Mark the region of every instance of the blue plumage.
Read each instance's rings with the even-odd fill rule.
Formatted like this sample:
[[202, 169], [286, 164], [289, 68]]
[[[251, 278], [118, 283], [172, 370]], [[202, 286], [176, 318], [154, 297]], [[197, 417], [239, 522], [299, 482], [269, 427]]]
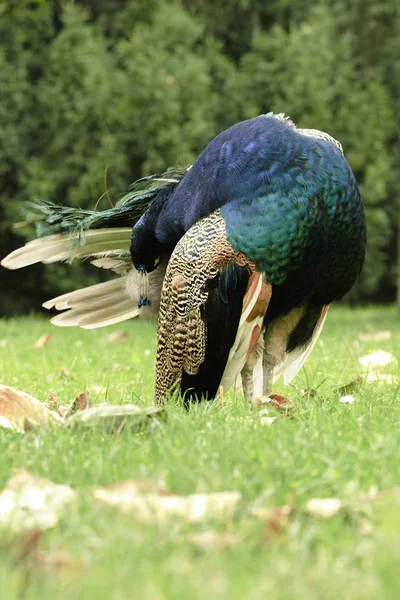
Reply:
[[[154, 202], [133, 230], [132, 258], [144, 253], [144, 244], [162, 254], [164, 249], [169, 256], [177, 243], [203, 218], [207, 230], [206, 220], [218, 210], [224, 222], [226, 235], [215, 248], [216, 259], [229, 255], [229, 248], [245, 257], [248, 265], [248, 285], [235, 286], [241, 259], [234, 259], [230, 269], [223, 267], [204, 304], [202, 318], [207, 326], [207, 349], [195, 372], [185, 371], [184, 362], [178, 367], [171, 365], [168, 386], [160, 375], [164, 359], [164, 346], [181, 344], [177, 356], [182, 356], [189, 347], [186, 337], [193, 325], [188, 322], [186, 335], [182, 323], [170, 326], [161, 322], [159, 332], [160, 347], [156, 396], [160, 400], [176, 376], [181, 382], [181, 392], [192, 398], [198, 396], [215, 397], [219, 383], [231, 385], [235, 374], [241, 373], [246, 396], [254, 397], [254, 365], [263, 354], [263, 395], [269, 395], [274, 372], [287, 372], [287, 381], [291, 379], [304, 362], [319, 335], [330, 303], [344, 296], [354, 284], [364, 261], [366, 234], [363, 206], [355, 179], [338, 142], [323, 132], [298, 129], [284, 117], [268, 114], [234, 125], [211, 141], [165, 202]], [[178, 310], [181, 315], [195, 310], [190, 299], [196, 291], [190, 282], [196, 269], [196, 249], [190, 248], [182, 252], [182, 256], [171, 267], [177, 274], [173, 280], [187, 282], [186, 304]], [[244, 323], [240, 315], [253, 302], [254, 306]], [[200, 235], [197, 251], [199, 265], [204, 244]], [[226, 289], [237, 290], [226, 303]], [[258, 288], [251, 284], [258, 275]], [[167, 322], [173, 317], [161, 315]]]
[[[149, 210], [138, 223], [138, 227], [145, 223], [148, 216], [156, 239], [159, 243], [172, 247], [193, 224], [220, 207], [226, 226], [227, 236], [233, 247], [251, 259], [273, 285], [284, 285], [290, 275], [303, 277], [305, 285], [301, 294], [310, 295], [320, 282], [320, 302], [325, 303], [343, 296], [350, 288], [361, 269], [365, 245], [365, 230], [363, 207], [354, 176], [340, 149], [329, 141], [304, 135], [285, 120], [269, 115], [263, 115], [235, 125], [220, 134], [208, 145], [159, 211], [155, 219]], [[344, 259], [347, 265], [346, 274], [340, 264]], [[328, 286], [330, 290], [321, 289]]]

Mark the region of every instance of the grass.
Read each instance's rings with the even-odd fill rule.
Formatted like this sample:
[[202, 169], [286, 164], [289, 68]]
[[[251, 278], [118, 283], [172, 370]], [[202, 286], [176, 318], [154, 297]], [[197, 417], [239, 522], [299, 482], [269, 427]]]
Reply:
[[[100, 430], [41, 429], [22, 435], [0, 429], [0, 488], [6, 483], [14, 468], [21, 467], [59, 483], [69, 483], [78, 493], [79, 501], [41, 541], [43, 552], [66, 552], [80, 562], [80, 567], [53, 568], [21, 559], [17, 561], [11, 533], [5, 530], [0, 534], [0, 596], [2, 600], [51, 598], [138, 599], [290, 599], [392, 599], [400, 596], [400, 493], [384, 493], [372, 502], [366, 496], [372, 487], [382, 492], [400, 486], [400, 401], [398, 384], [362, 382], [353, 404], [341, 404], [337, 388], [362, 373], [357, 358], [377, 348], [400, 356], [400, 320], [390, 308], [356, 310], [337, 308], [330, 313], [321, 339], [305, 367], [288, 389], [278, 384], [275, 391], [284, 391], [296, 404], [292, 416], [269, 408], [269, 414], [277, 417], [271, 426], [263, 426], [258, 412], [246, 406], [241, 394], [229, 393], [222, 403], [203, 403], [187, 412], [179, 405], [169, 404], [167, 422], [135, 435], [126, 430], [111, 436]], [[96, 402], [152, 404], [156, 333], [151, 325], [130, 323], [114, 328], [129, 332], [126, 342], [112, 343], [109, 339], [110, 330], [82, 331], [55, 328], [39, 317], [0, 321], [0, 382], [26, 391], [45, 401], [50, 394], [66, 403], [88, 388]], [[222, 523], [212, 521], [191, 525], [177, 518], [165, 524], [143, 524], [139, 519], [93, 501], [92, 487], [108, 485], [126, 479], [144, 479], [162, 483], [172, 492], [183, 495], [196, 492], [239, 491], [243, 496], [233, 519]], [[306, 503], [315, 497], [337, 497], [347, 506], [331, 518], [324, 519], [307, 514]], [[252, 516], [253, 507], [274, 510], [288, 503], [293, 509], [287, 521]], [[218, 534], [216, 543], [203, 548], [191, 542], [193, 534], [211, 530]], [[359, 333], [389, 330], [393, 335], [385, 341], [359, 341]], [[55, 339], [41, 348], [31, 348], [36, 339], [49, 332]], [[227, 547], [217, 542], [227, 533], [238, 541]], [[398, 366], [392, 363], [384, 371], [396, 376]]]

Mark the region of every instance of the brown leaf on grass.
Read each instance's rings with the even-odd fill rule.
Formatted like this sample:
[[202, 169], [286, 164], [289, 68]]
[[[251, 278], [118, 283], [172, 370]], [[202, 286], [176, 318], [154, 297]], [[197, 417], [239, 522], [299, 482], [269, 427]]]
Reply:
[[76, 405], [76, 409], [79, 410], [84, 410], [92, 406], [93, 406], [93, 402], [89, 392], [85, 391], [78, 395], [75, 399], [73, 404]]
[[79, 411], [85, 410], [93, 406], [93, 401], [89, 392], [85, 391], [78, 395], [70, 405], [63, 415], [66, 419], [67, 418]]
[[8, 527], [14, 532], [18, 533], [36, 529], [41, 530], [47, 529], [55, 526], [61, 516], [76, 499], [76, 494], [70, 486], [56, 484], [44, 478], [38, 477], [22, 469], [18, 469], [13, 474], [0, 494], [0, 526]]
[[35, 348], [41, 348], [45, 345], [53, 341], [54, 340], [54, 336], [51, 334], [44, 334], [30, 347]]
[[290, 399], [282, 395], [273, 393], [268, 396], [263, 396], [259, 397], [254, 400], [254, 404], [259, 407], [273, 406], [273, 407], [286, 412], [294, 409], [295, 407], [294, 402]]
[[361, 333], [358, 335], [358, 339], [363, 342], [376, 341], [380, 342], [381, 341], [385, 341], [391, 339], [392, 335], [393, 335], [391, 331], [385, 330], [383, 331], [377, 331], [369, 333]]
[[24, 432], [35, 426], [46, 424], [50, 422], [60, 422], [61, 418], [56, 412], [48, 409], [44, 404], [34, 397], [27, 393], [4, 385], [0, 385], [0, 426], [20, 432]]
[[270, 394], [271, 401], [271, 405], [281, 410], [288, 411], [286, 410], [291, 410], [295, 408], [294, 402], [290, 399], [289, 398], [279, 394]]
[[180, 518], [191, 523], [200, 522], [210, 518], [225, 521], [231, 519], [241, 498], [241, 494], [237, 492], [223, 492], [204, 494], [194, 494], [186, 496], [168, 495], [153, 492], [145, 493], [136, 493], [137, 482], [124, 482], [107, 488], [97, 488], [92, 492], [95, 499], [128, 513], [133, 513], [138, 520], [146, 523], [157, 522], [163, 522], [171, 518]]
[[108, 341], [112, 343], [122, 343], [127, 341], [128, 339], [128, 333], [125, 331], [116, 331], [112, 333], [107, 337]]
[[282, 535], [290, 524], [292, 515], [294, 511], [293, 505], [289, 504], [277, 507], [272, 510], [267, 519], [265, 534], [265, 538], [268, 539]]

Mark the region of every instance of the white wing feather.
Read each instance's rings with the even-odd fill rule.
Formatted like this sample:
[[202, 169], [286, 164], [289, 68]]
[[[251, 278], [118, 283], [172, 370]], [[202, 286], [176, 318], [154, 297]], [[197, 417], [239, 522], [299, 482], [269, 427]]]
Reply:
[[75, 258], [84, 258], [109, 251], [125, 251], [129, 249], [132, 232], [131, 228], [111, 228], [88, 231], [81, 235], [57, 234], [33, 240], [11, 253], [0, 262], [3, 267], [14, 270], [40, 262], [48, 264], [60, 261], [69, 261]]
[[[129, 249], [132, 232], [131, 228], [107, 228], [85, 231], [82, 235], [57, 234], [30, 241], [4, 258], [1, 265], [9, 269], [17, 269], [40, 262], [47, 264], [62, 261], [82, 260], [91, 257], [95, 258], [92, 262], [96, 267], [112, 270], [121, 277], [67, 293], [45, 302], [43, 306], [48, 309], [55, 308], [64, 312], [52, 318], [51, 322], [55, 325], [63, 327], [70, 326], [79, 326], [86, 329], [106, 326], [137, 317], [153, 318], [158, 316], [159, 305], [162, 285], [165, 273], [166, 261], [158, 266], [152, 273], [145, 275], [138, 272], [132, 264]], [[151, 305], [138, 307], [139, 300], [143, 292], [151, 301]]]

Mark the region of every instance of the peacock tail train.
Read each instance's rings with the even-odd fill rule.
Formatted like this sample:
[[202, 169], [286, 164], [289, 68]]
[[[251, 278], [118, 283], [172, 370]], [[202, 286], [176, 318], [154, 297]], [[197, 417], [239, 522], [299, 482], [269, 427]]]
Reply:
[[49, 201], [28, 201], [23, 204], [23, 221], [17, 225], [21, 226], [34, 224], [37, 237], [43, 237], [56, 234], [71, 234], [74, 241], [82, 239], [84, 244], [84, 233], [89, 230], [117, 227], [128, 227], [132, 228], [147, 209], [155, 198], [161, 195], [168, 196], [189, 170], [185, 167], [174, 167], [169, 169], [163, 174], [155, 174], [138, 179], [130, 185], [127, 193], [122, 196], [114, 206], [100, 211], [69, 207]]
[[[37, 238], [29, 242], [6, 257], [0, 264], [9, 269], [16, 269], [40, 262], [47, 264], [61, 261], [88, 260], [96, 267], [109, 270], [117, 274], [118, 278], [71, 292], [45, 302], [43, 306], [48, 309], [54, 308], [65, 311], [51, 319], [52, 323], [59, 326], [79, 326], [86, 329], [108, 326], [135, 317], [157, 318], [166, 260], [161, 261], [159, 269], [146, 277], [133, 268], [130, 250], [133, 227], [155, 199], [164, 201], [185, 175], [187, 168], [175, 167], [160, 175], [156, 174], [136, 180], [114, 207], [99, 211], [68, 207], [48, 201], [25, 202], [23, 209], [24, 221], [17, 226], [35, 225]], [[145, 295], [149, 300], [141, 306], [141, 299]]]

